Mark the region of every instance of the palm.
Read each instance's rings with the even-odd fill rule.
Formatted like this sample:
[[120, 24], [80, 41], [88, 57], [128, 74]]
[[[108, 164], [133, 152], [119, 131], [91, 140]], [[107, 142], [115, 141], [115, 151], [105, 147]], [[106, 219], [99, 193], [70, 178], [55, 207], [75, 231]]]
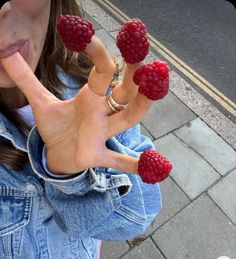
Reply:
[[35, 116], [39, 131], [42, 138], [46, 144], [48, 152], [47, 153], [49, 158], [55, 153], [61, 157], [65, 151], [65, 148], [71, 150], [66, 166], [67, 170], [71, 171], [82, 170], [86, 168], [98, 165], [102, 163], [101, 159], [105, 156], [103, 154], [106, 149], [105, 145], [107, 128], [107, 110], [105, 98], [100, 96], [92, 91], [86, 83], [75, 97], [67, 101], [58, 101], [47, 106], [44, 106], [37, 110]]

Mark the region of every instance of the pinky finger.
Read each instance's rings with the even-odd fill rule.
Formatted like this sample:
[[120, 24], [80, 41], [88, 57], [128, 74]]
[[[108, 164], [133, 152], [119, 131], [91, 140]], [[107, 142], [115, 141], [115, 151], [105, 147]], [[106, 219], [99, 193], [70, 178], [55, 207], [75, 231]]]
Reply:
[[108, 149], [104, 167], [109, 167], [123, 171], [129, 173], [138, 174], [141, 178], [143, 182], [154, 184], [162, 181], [167, 178], [172, 168], [172, 166], [168, 160], [163, 156], [154, 150], [147, 150], [143, 152], [139, 158], [135, 158], [130, 156], [109, 150]]
[[103, 156], [105, 160], [101, 161], [100, 159], [99, 164], [102, 162], [102, 163], [103, 164], [98, 166], [101, 166], [117, 169], [125, 172], [128, 173], [138, 174], [138, 164], [139, 158], [132, 157], [128, 155], [120, 153], [107, 149], [107, 151], [105, 155]]

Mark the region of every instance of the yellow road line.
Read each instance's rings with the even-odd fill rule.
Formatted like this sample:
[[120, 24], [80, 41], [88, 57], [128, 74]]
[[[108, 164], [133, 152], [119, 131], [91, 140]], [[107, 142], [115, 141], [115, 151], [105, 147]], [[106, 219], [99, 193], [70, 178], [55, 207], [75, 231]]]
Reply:
[[[148, 32], [148, 36], [152, 47], [158, 51], [162, 56], [172, 64], [179, 70], [187, 77], [191, 80], [209, 95], [223, 107], [234, 116], [236, 116], [236, 103], [231, 100], [210, 83], [201, 76], [180, 59], [152, 36]], [[113, 4], [107, 0], [96, 0], [108, 10], [123, 23], [126, 21], [131, 19]]]

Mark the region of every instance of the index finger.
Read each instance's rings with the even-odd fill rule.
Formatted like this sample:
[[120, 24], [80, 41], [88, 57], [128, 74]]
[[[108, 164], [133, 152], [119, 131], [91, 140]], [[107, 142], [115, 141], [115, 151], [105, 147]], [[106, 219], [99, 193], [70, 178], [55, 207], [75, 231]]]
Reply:
[[33, 107], [44, 104], [44, 105], [50, 101], [57, 99], [58, 100], [54, 95], [45, 88], [37, 78], [32, 70], [27, 63], [20, 54], [21, 53], [17, 52], [3, 59], [1, 59], [1, 62], [8, 75], [10, 76], [13, 81], [22, 91], [31, 105]]

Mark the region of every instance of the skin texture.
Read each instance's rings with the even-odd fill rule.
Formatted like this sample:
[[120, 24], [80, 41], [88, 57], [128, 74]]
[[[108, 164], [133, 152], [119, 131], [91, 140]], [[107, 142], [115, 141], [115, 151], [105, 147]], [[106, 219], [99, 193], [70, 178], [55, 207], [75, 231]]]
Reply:
[[[8, 0], [0, 0], [0, 8], [2, 8], [2, 6], [7, 2], [8, 2]], [[10, 1], [10, 0], [9, 0]]]
[[[140, 122], [151, 107], [152, 101], [138, 92], [137, 86], [133, 82], [132, 77], [135, 70], [142, 65], [142, 62], [131, 65], [127, 64], [123, 82], [115, 87], [114, 91], [113, 99], [118, 102], [122, 103], [129, 102], [128, 108], [118, 113], [113, 114], [107, 103], [105, 94], [115, 71], [115, 67], [101, 41], [94, 36], [91, 43], [86, 46], [86, 51], [94, 63], [94, 67], [89, 76], [88, 83], [84, 85], [75, 97], [66, 101], [62, 101], [57, 98], [45, 88], [35, 76], [34, 73], [35, 62], [40, 58], [36, 54], [26, 61], [22, 57], [18, 52], [6, 58], [0, 60], [5, 70], [9, 77], [22, 92], [26, 97], [32, 108], [36, 123], [37, 128], [46, 146], [47, 156], [47, 165], [50, 171], [56, 174], [75, 174], [88, 168], [97, 167], [103, 167], [114, 168], [129, 173], [138, 174], [138, 159], [106, 149], [105, 141], [121, 132], [130, 128]], [[1, 11], [0, 16], [0, 26], [4, 16]], [[35, 25], [36, 29], [40, 19], [35, 19]], [[45, 12], [36, 17], [42, 17]], [[24, 26], [19, 25], [19, 31]], [[9, 87], [13, 84], [9, 80]], [[41, 40], [46, 36], [41, 35]], [[0, 77], [1, 83], [4, 77]], [[8, 32], [4, 32], [9, 37]], [[43, 1], [45, 4], [49, 1]]]
[[[44, 43], [46, 36], [48, 25], [51, 0], [13, 0], [5, 3], [0, 10], [0, 49], [4, 49], [8, 46], [22, 39], [29, 39], [30, 45], [29, 55], [26, 61], [32, 70], [35, 71], [40, 57], [43, 49]], [[9, 100], [10, 105], [15, 108], [19, 108], [25, 105], [27, 101], [24, 95], [20, 89], [16, 85], [9, 76], [1, 65], [0, 62], [0, 88], [5, 88], [9, 92], [12, 97], [12, 100]]]

